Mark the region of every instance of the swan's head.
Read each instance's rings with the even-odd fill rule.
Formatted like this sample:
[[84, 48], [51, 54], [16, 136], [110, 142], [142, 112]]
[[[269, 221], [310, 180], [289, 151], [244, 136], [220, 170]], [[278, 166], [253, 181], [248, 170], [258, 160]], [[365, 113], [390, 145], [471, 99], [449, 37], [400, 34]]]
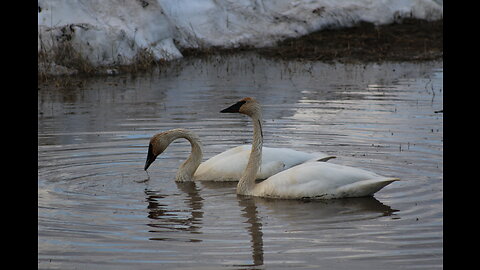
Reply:
[[246, 97], [236, 103], [225, 109], [219, 112], [224, 113], [239, 113], [247, 115], [251, 117], [254, 115], [261, 113], [261, 107], [259, 103], [253, 98], [249, 97]]
[[164, 152], [171, 142], [167, 133], [163, 132], [158, 134], [151, 138], [149, 145], [147, 157], [144, 169], [146, 171], [149, 167], [155, 160], [157, 156]]

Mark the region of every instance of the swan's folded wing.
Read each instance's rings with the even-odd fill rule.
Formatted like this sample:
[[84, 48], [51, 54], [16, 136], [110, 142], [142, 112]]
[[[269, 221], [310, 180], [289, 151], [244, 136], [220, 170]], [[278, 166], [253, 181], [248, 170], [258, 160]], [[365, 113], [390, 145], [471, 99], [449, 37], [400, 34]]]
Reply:
[[400, 180], [398, 178], [377, 177], [377, 178], [369, 179], [361, 181], [356, 182], [348, 185], [342, 186], [338, 188], [336, 193], [341, 197], [357, 197], [370, 196], [392, 182]]
[[[327, 199], [345, 197], [357, 197], [370, 195], [377, 191], [387, 184], [393, 181], [378, 184], [382, 187], [375, 190], [371, 181], [363, 182], [364, 181], [374, 179], [388, 179], [372, 172], [357, 168], [330, 163], [320, 162], [307, 162], [291, 168], [270, 177], [256, 186], [252, 195], [268, 197], [287, 198], [312, 198]], [[373, 189], [373, 193], [368, 193]]]
[[247, 145], [241, 145], [233, 148], [219, 154], [202, 163], [197, 169], [194, 175], [195, 180], [214, 181], [238, 181], [240, 178], [247, 164], [250, 152], [251, 146]]
[[267, 163], [275, 161], [282, 161], [285, 165], [285, 169], [287, 169], [305, 162], [314, 161], [319, 161], [317, 160], [325, 161], [329, 159], [334, 157], [321, 152], [313, 153], [309, 153], [295, 150], [287, 148], [277, 148], [263, 147], [262, 158], [262, 163]]
[[[214, 164], [220, 160], [223, 160], [235, 155], [239, 154], [237, 153], [248, 152], [248, 154], [252, 146], [248, 145], [243, 145], [235, 147], [218, 154], [214, 156], [202, 163], [207, 165], [211, 167]], [[248, 155], [247, 158], [248, 160]]]
[[281, 161], [273, 161], [269, 162], [262, 162], [262, 164], [257, 174], [256, 179], [265, 179], [282, 171], [285, 169], [285, 164]]
[[[194, 176], [195, 180], [218, 181], [238, 181], [242, 175], [246, 167], [251, 150], [251, 145], [238, 146], [216, 155], [201, 164], [197, 169]], [[265, 179], [283, 170], [308, 161], [316, 161], [319, 159], [328, 159], [332, 157], [323, 153], [308, 153], [286, 148], [279, 148], [263, 147], [262, 152], [262, 164], [257, 175], [257, 179]]]
[[[251, 145], [242, 145], [244, 146], [239, 146], [219, 154], [202, 163], [197, 169], [195, 173], [195, 180], [206, 181], [238, 181], [241, 177], [247, 165], [251, 149]], [[268, 149], [266, 155], [262, 154], [262, 164], [257, 174], [257, 179], [265, 179], [285, 169], [285, 165], [282, 160], [286, 157], [279, 154], [283, 151], [269, 151], [272, 149]], [[274, 156], [273, 152], [274, 152], [278, 155]]]

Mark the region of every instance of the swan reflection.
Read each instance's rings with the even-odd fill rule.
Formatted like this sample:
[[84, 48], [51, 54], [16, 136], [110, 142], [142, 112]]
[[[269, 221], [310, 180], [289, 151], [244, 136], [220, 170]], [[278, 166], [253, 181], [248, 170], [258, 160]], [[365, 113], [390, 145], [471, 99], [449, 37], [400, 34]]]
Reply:
[[284, 221], [302, 222], [303, 221], [315, 220], [318, 222], [348, 221], [356, 219], [371, 219], [383, 216], [389, 216], [398, 211], [382, 203], [372, 196], [367, 197], [349, 198], [322, 200], [291, 200], [273, 199], [257, 197], [253, 198], [255, 204], [263, 206], [267, 209], [269, 214], [274, 214]]
[[242, 209], [242, 217], [246, 218], [245, 224], [246, 223], [250, 224], [247, 228], [251, 238], [252, 260], [252, 264], [248, 265], [237, 265], [242, 267], [249, 266], [256, 266], [263, 265], [264, 258], [263, 245], [263, 238], [261, 218], [259, 217], [256, 205], [253, 197], [243, 197], [238, 200], [239, 205]]
[[[182, 183], [176, 183], [179, 190], [188, 196], [185, 202], [189, 209], [173, 209], [168, 205], [166, 200], [170, 195], [163, 194], [159, 191], [145, 189], [145, 191], [147, 206], [150, 223], [146, 225], [150, 227], [149, 232], [158, 234], [163, 236], [166, 231], [184, 231], [193, 234], [201, 234], [200, 230], [202, 222], [203, 214], [202, 208], [203, 204], [203, 199], [199, 194], [198, 189], [194, 182], [186, 182]], [[148, 238], [151, 240], [167, 240], [180, 241], [185, 240], [176, 235], [173, 238], [157, 237]], [[203, 240], [197, 239], [188, 239], [185, 241], [194, 242], [200, 242]]]
[[[270, 240], [263, 235], [266, 224], [282, 224], [286, 230], [315, 230], [341, 226], [352, 221], [372, 220], [384, 216], [389, 216], [398, 211], [372, 197], [334, 199], [328, 200], [291, 200], [264, 198], [239, 195], [232, 196], [235, 192], [236, 183], [226, 182], [201, 182], [201, 188], [194, 182], [186, 182], [182, 183], [175, 183], [180, 193], [168, 195], [156, 190], [145, 190], [149, 223], [148, 222], [149, 232], [155, 235], [149, 240], [196, 242], [201, 242], [210, 237], [211, 229], [219, 226], [209, 222], [209, 218], [204, 218], [211, 214], [216, 215], [222, 214], [222, 218], [239, 222], [227, 223], [235, 227], [233, 231], [247, 232], [249, 236], [248, 247], [252, 253], [245, 263], [237, 263], [233, 265], [242, 269], [263, 266], [265, 250], [268, 245], [263, 243]], [[172, 198], [178, 196], [185, 198], [181, 206], [173, 207]], [[223, 212], [223, 209], [232, 209], [231, 203], [235, 203], [236, 197], [240, 212], [234, 211]], [[207, 204], [208, 199], [215, 195], [214, 205]], [[239, 255], [229, 253], [230, 259], [237, 260]], [[227, 206], [217, 207], [219, 202], [224, 202]], [[220, 235], [225, 232], [213, 230]], [[225, 228], [226, 232], [233, 228]], [[206, 234], [201, 232], [210, 231]]]
[[[251, 267], [264, 265], [264, 242], [262, 228], [262, 216], [270, 218], [274, 217], [287, 224], [287, 226], [302, 223], [316, 224], [336, 222], [342, 222], [365, 219], [374, 219], [383, 216], [389, 216], [398, 210], [393, 209], [389, 206], [382, 203], [373, 197], [349, 198], [325, 200], [296, 200], [274, 199], [237, 195], [238, 202], [242, 212], [242, 216], [245, 220], [244, 222], [248, 224], [247, 229], [251, 238], [252, 264], [235, 265], [241, 267]], [[297, 228], [303, 228], [300, 226], [294, 226]]]

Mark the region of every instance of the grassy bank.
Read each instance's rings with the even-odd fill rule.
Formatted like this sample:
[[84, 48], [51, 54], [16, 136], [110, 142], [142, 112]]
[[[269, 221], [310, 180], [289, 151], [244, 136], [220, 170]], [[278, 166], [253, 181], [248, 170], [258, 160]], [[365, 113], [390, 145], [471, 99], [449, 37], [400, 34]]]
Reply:
[[[284, 40], [271, 47], [260, 48], [244, 47], [232, 49], [213, 48], [197, 49], [181, 49], [182, 54], [186, 57], [198, 57], [218, 54], [222, 55], [246, 51], [255, 52], [266, 57], [290, 60], [358, 62], [393, 61], [417, 61], [443, 59], [443, 20], [430, 22], [422, 20], [406, 19], [399, 23], [377, 26], [370, 23], [361, 23], [353, 27], [340, 29], [328, 29], [320, 31], [298, 38]], [[158, 67], [168, 68], [164, 61], [155, 61], [153, 55], [148, 50], [144, 50], [139, 53], [132, 64], [128, 65], [108, 66], [93, 66], [70, 46], [64, 44], [49, 51], [42, 51], [38, 53], [39, 66], [38, 71], [39, 82], [46, 83], [54, 82], [66, 84], [71, 77], [124, 73], [133, 73], [145, 71]]]

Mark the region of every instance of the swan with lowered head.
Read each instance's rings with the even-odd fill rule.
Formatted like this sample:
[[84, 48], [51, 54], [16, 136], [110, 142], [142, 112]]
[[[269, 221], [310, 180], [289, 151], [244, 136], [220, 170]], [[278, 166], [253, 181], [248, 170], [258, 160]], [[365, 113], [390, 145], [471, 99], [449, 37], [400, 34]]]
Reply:
[[275, 174], [257, 184], [255, 181], [255, 175], [261, 165], [262, 159], [263, 132], [262, 131], [262, 113], [260, 104], [253, 98], [248, 97], [243, 99], [231, 106], [221, 111], [221, 113], [238, 113], [247, 115], [253, 120], [253, 139], [251, 151], [247, 166], [237, 185], [237, 194], [265, 197], [292, 199], [311, 198], [326, 199], [370, 196], [387, 185], [400, 179], [397, 178], [385, 177], [372, 172], [357, 168], [323, 162], [306, 162]]
[[[244, 145], [235, 147], [219, 154], [202, 163], [201, 163], [203, 155], [202, 149], [202, 145], [198, 136], [191, 131], [184, 129], [173, 129], [154, 135], [150, 140], [147, 157], [144, 169], [147, 170], [155, 160], [157, 156], [164, 152], [171, 142], [182, 137], [190, 142], [192, 151], [189, 157], [180, 166], [177, 172], [175, 180], [180, 182], [185, 181], [197, 180], [218, 181], [238, 181], [246, 167], [251, 149], [251, 145]], [[283, 170], [307, 161], [325, 161], [335, 157], [320, 153], [307, 153], [285, 148], [277, 148], [263, 147], [262, 163], [255, 177], [257, 179], [264, 179]]]

